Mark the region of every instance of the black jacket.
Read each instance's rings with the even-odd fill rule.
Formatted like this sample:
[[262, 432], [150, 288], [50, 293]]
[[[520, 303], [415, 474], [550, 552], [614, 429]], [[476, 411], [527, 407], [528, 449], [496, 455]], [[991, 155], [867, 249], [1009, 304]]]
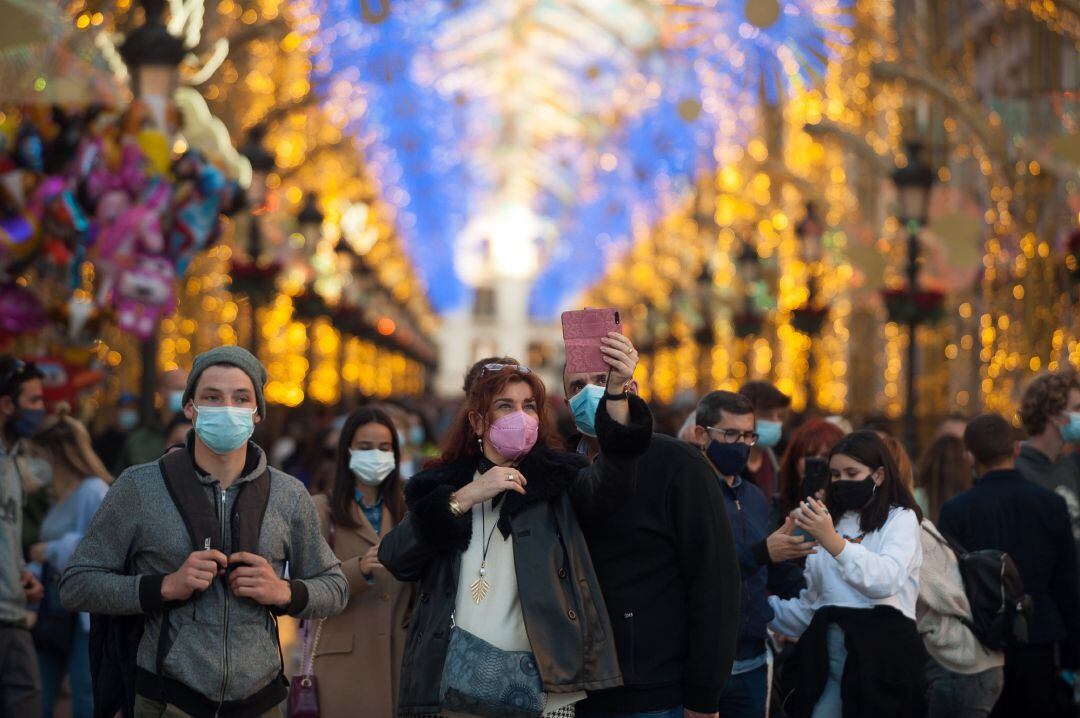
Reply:
[[589, 694], [589, 708], [600, 713], [640, 713], [683, 705], [700, 713], [714, 713], [731, 670], [739, 619], [739, 568], [718, 477], [699, 449], [670, 437], [657, 435], [637, 467], [637, 484], [633, 498], [605, 520], [585, 527], [585, 534], [615, 632], [625, 687]]
[[760, 656], [766, 652], [767, 625], [775, 617], [766, 595], [775, 595], [784, 600], [797, 596], [806, 586], [802, 565], [795, 561], [773, 562], [768, 554], [767, 541], [771, 531], [771, 508], [760, 487], [739, 476], [733, 487], [718, 477], [734, 539], [742, 580], [736, 660], [749, 660]]
[[[545, 691], [553, 694], [617, 687], [622, 681], [608, 616], [580, 525], [599, 520], [619, 507], [632, 494], [637, 474], [637, 457], [649, 447], [653, 420], [644, 401], [631, 397], [631, 426], [620, 426], [609, 417], [603, 400], [597, 413], [597, 427], [603, 454], [592, 466], [582, 456], [536, 448], [516, 466], [528, 481], [526, 495], [506, 491], [498, 528], [512, 538], [521, 607]], [[398, 714], [437, 713], [440, 709], [440, 683], [448, 645], [451, 616], [455, 607], [461, 555], [471, 540], [471, 516], [454, 517], [449, 510], [450, 495], [473, 479], [478, 462], [467, 460], [423, 471], [406, 484], [407, 517], [380, 542], [379, 561], [400, 581], [420, 581], [420, 594], [412, 615], [401, 680]]]
[[660, 710], [682, 705], [702, 713], [714, 713], [735, 654], [740, 579], [734, 544], [717, 476], [698, 449], [669, 437], [657, 435], [639, 462], [636, 491], [629, 501], [603, 521], [584, 526], [588, 544], [612, 621], [625, 687], [590, 694], [587, 706], [592, 710], [615, 713]]
[[1080, 603], [1074, 543], [1066, 503], [1060, 496], [1028, 480], [1017, 469], [988, 472], [969, 490], [946, 502], [942, 507], [938, 527], [942, 533], [955, 540], [967, 551], [994, 549], [1007, 552], [1015, 563], [1022, 579], [1025, 592], [1032, 597], [1034, 611], [1029, 631], [1029, 643], [1034, 644], [1061, 643], [1063, 666], [1080, 667], [1080, 613], [1076, 612]]
[[829, 671], [827, 636], [829, 626], [835, 622], [844, 632], [847, 655], [841, 680], [842, 715], [834, 718], [923, 718], [925, 714], [925, 668], [927, 656], [915, 623], [894, 608], [887, 606], [860, 609], [830, 606], [818, 610], [806, 631], [801, 636], [779, 679], [784, 710], [789, 718], [811, 717], [827, 682]]

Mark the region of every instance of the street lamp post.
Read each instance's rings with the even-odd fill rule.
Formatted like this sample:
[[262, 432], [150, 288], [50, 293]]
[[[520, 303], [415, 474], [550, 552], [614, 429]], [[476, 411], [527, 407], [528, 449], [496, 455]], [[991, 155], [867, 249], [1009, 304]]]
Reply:
[[[918, 233], [927, 222], [930, 196], [936, 177], [931, 167], [920, 160], [921, 143], [912, 140], [907, 143], [906, 151], [907, 163], [894, 171], [891, 178], [898, 192], [899, 219], [907, 234], [907, 262], [906, 266], [907, 292], [913, 299], [918, 289], [919, 257]], [[916, 398], [916, 371], [917, 355], [916, 334], [918, 319], [914, 313], [910, 313], [907, 321], [908, 337], [905, 414], [904, 419], [904, 437], [910, 454], [916, 456], [918, 441], [918, 428], [915, 408]]]
[[[804, 260], [808, 268], [806, 307], [813, 308], [816, 304], [818, 289], [818, 271], [823, 252], [822, 241], [823, 231], [821, 221], [818, 216], [814, 202], [807, 202], [805, 208], [805, 216], [796, 226], [795, 233], [800, 241]], [[814, 389], [814, 376], [816, 365], [813, 346], [814, 336], [809, 334], [810, 347], [807, 353], [807, 367], [805, 381], [806, 411], [811, 412], [817, 404]]]
[[[247, 140], [238, 150], [249, 160], [252, 171], [251, 182], [248, 189], [247, 198], [250, 211], [249, 222], [248, 252], [252, 266], [259, 266], [263, 251], [263, 238], [259, 215], [266, 202], [268, 176], [277, 167], [274, 155], [265, 148], [263, 143], [266, 133], [265, 125], [257, 124], [248, 131]], [[248, 295], [251, 315], [251, 329], [250, 350], [253, 355], [258, 356], [259, 330], [257, 313], [265, 288], [259, 288]]]
[[[119, 48], [119, 52], [128, 69], [135, 97], [145, 103], [160, 131], [167, 132], [166, 111], [176, 87], [179, 64], [187, 53], [183, 40], [171, 34], [162, 20], [166, 0], [140, 0], [144, 13], [144, 23], [129, 34]], [[140, 416], [143, 426], [152, 425], [156, 419], [155, 399], [157, 375], [159, 328], [155, 327], [154, 334], [140, 342], [141, 376]]]

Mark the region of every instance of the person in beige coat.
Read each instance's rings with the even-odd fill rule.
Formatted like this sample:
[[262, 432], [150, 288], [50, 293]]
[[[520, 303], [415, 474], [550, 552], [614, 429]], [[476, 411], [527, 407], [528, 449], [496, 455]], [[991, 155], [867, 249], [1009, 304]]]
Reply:
[[928, 701], [928, 718], [981, 718], [989, 715], [1002, 691], [1004, 656], [983, 646], [960, 617], [971, 620], [971, 608], [964, 590], [957, 557], [937, 528], [927, 519], [922, 521], [921, 541], [923, 552], [918, 599], [916, 607], [917, 627], [929, 655], [927, 671]]
[[344, 424], [338, 446], [334, 480], [330, 494], [315, 497], [321, 530], [341, 562], [341, 568], [349, 584], [349, 601], [343, 613], [309, 627], [312, 633], [312, 667], [317, 680], [321, 718], [391, 718], [396, 715], [400, 673], [416, 585], [395, 580], [376, 559], [380, 539], [404, 517], [403, 481], [399, 474], [400, 450], [397, 433], [391, 418], [378, 408], [363, 408], [352, 414]]

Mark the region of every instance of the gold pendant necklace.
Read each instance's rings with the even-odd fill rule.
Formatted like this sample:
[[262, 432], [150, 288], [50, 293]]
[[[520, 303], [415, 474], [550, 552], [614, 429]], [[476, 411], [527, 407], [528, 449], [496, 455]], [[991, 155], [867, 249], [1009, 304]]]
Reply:
[[490, 532], [486, 532], [486, 516], [484, 505], [481, 503], [482, 517], [482, 534], [487, 533], [486, 541], [482, 549], [482, 559], [478, 573], [478, 577], [470, 586], [470, 591], [472, 599], [478, 605], [484, 601], [491, 588], [491, 584], [486, 578], [486, 559], [493, 535], [497, 527], [497, 521]]

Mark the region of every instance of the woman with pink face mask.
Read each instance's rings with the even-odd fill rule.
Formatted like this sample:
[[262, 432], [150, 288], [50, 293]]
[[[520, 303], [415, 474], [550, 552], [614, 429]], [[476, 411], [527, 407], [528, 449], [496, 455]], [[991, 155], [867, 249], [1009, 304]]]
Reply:
[[[599, 404], [595, 421], [602, 454], [592, 465], [583, 456], [560, 452], [541, 380], [526, 367], [509, 363], [488, 363], [473, 384], [445, 440], [441, 456], [406, 484], [407, 517], [382, 540], [378, 559], [398, 580], [419, 582], [402, 671], [398, 715], [482, 716], [570, 716], [587, 691], [620, 686], [622, 679], [609, 619], [580, 526], [616, 509], [634, 491], [637, 457], [649, 447], [653, 422], [645, 402], [624, 393], [607, 395]], [[627, 338], [614, 334], [603, 340], [603, 352], [612, 372], [608, 387], [623, 387], [632, 377], [638, 355]]]

